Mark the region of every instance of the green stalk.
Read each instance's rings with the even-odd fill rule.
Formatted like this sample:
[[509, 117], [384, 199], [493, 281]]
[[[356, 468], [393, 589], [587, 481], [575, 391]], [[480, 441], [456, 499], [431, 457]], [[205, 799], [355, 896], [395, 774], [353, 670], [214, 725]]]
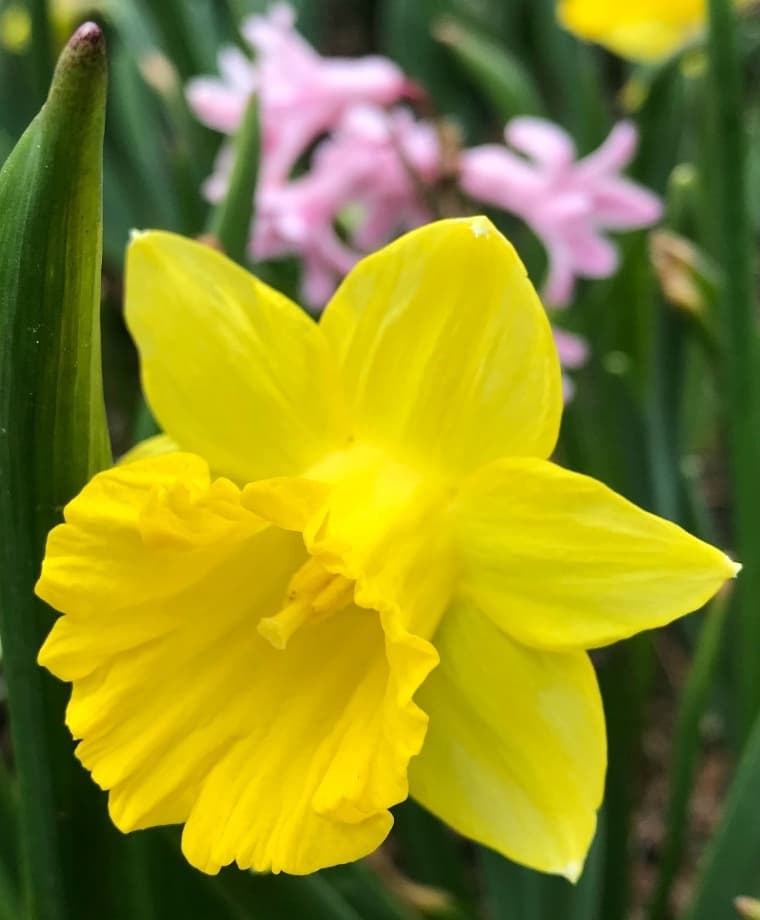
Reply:
[[745, 740], [760, 706], [760, 524], [760, 371], [753, 272], [752, 234], [748, 205], [745, 162], [745, 134], [740, 62], [737, 51], [734, 3], [729, 0], [709, 0], [709, 44], [716, 164], [712, 200], [723, 280], [721, 307], [726, 420], [728, 427], [736, 553], [745, 566], [737, 585], [740, 619], [738, 649], [739, 730], [741, 741]]
[[179, 71], [183, 81], [204, 72], [204, 65], [193, 30], [191, 19], [186, 5], [176, 0], [162, 0], [162, 2], [150, 2], [143, 0], [142, 6], [145, 14], [153, 20], [171, 60]]
[[727, 794], [719, 825], [706, 847], [700, 863], [700, 872], [694, 887], [691, 903], [681, 916], [681, 920], [736, 920], [737, 913], [734, 907], [734, 898], [741, 896], [760, 897], [760, 823], [757, 819], [757, 793], [760, 786], [760, 716], [758, 716], [744, 749]]
[[489, 103], [498, 117], [505, 121], [518, 115], [527, 114], [543, 115], [543, 105], [535, 82], [516, 56], [507, 51], [502, 44], [465, 25], [455, 18], [444, 16], [434, 22], [432, 29], [434, 36], [451, 51], [455, 59]]
[[641, 741], [645, 712], [645, 705], [650, 693], [653, 673], [653, 661], [650, 636], [643, 634], [634, 637], [618, 648], [609, 651], [615, 656], [600, 672], [608, 734], [609, 761], [605, 794], [606, 839], [600, 915], [605, 920], [623, 920], [627, 915], [631, 882], [630, 844], [632, 807], [637, 797], [637, 786], [640, 777]]
[[655, 891], [649, 909], [649, 920], [663, 920], [668, 914], [668, 904], [674, 879], [682, 860], [688, 824], [688, 809], [700, 745], [700, 725], [707, 703], [720, 653], [726, 613], [726, 596], [722, 595], [711, 606], [704, 616], [693, 663], [683, 692], [675, 732], [675, 741], [670, 783], [670, 794], [665, 825], [666, 834]]
[[226, 195], [212, 214], [209, 230], [219, 241], [225, 253], [241, 265], [245, 265], [247, 246], [254, 214], [254, 200], [258, 176], [260, 152], [260, 135], [258, 103], [256, 96], [251, 96], [234, 142], [234, 161]]
[[99, 27], [89, 23], [78, 30], [62, 54], [47, 101], [0, 171], [0, 520], [5, 538], [0, 545], [0, 629], [9, 701], [14, 758], [17, 773], [27, 920], [63, 920], [68, 916], [64, 886], [63, 854], [74, 857], [62, 837], [72, 814], [64, 805], [75, 763], [63, 724], [61, 689], [35, 664], [39, 646], [51, 623], [50, 612], [32, 594], [48, 529], [59, 520], [61, 509], [93, 472], [110, 462], [102, 392], [98, 322], [101, 243], [101, 162], [106, 80], [105, 44]]

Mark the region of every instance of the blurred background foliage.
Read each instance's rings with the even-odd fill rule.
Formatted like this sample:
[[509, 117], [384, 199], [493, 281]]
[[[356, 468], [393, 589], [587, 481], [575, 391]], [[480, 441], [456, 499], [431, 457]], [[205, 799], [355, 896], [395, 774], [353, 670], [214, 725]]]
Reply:
[[[596, 148], [620, 116], [634, 119], [641, 145], [631, 174], [665, 198], [666, 214], [659, 234], [631, 233], [621, 238], [622, 266], [611, 279], [582, 283], [571, 306], [556, 321], [590, 342], [591, 360], [575, 374], [576, 396], [566, 411], [557, 457], [563, 464], [599, 478], [635, 502], [732, 551], [746, 566], [738, 591], [666, 630], [640, 636], [595, 655], [608, 719], [610, 762], [604, 810], [587, 868], [578, 885], [532, 872], [458, 838], [411, 801], [397, 807], [391, 840], [371, 859], [304, 878], [256, 876], [231, 869], [209, 879], [183, 863], [174, 830], [153, 830], [122, 838], [104, 821], [105, 800], [92, 786], [74, 817], [75, 851], [68, 854], [67, 895], [55, 920], [101, 918], [408, 920], [425, 916], [465, 920], [665, 920], [728, 920], [736, 915], [735, 896], [760, 896], [760, 597], [756, 572], [760, 566], [760, 434], [755, 403], [757, 333], [753, 258], [760, 216], [760, 21], [743, 17], [736, 38], [714, 23], [711, 37], [656, 65], [633, 65], [579, 42], [557, 24], [554, 0], [297, 0], [298, 28], [323, 54], [385, 53], [430, 93], [420, 114], [454, 124], [467, 145], [497, 140], [506, 119], [521, 114], [544, 114], [570, 131], [581, 154]], [[238, 26], [246, 15], [267, 10], [264, 0], [2, 0], [0, 7], [0, 163], [44, 102], [56, 54], [77, 23], [92, 17], [106, 29], [110, 67], [104, 158], [103, 354], [108, 412], [116, 455], [156, 429], [140, 394], [136, 357], [121, 317], [123, 257], [130, 228], [157, 227], [195, 236], [219, 227], [220, 219], [199, 193], [222, 139], [191, 116], [182, 88], [189, 77], [214, 73], [220, 46], [241, 43]], [[25, 913], [17, 841], [17, 779], [6, 725], [0, 769], [0, 920], [42, 920]], [[495, 215], [536, 279], [545, 270], [542, 248], [526, 229]], [[258, 266], [268, 280], [297, 298], [296, 264]], [[80, 771], [72, 756], [65, 770]]]

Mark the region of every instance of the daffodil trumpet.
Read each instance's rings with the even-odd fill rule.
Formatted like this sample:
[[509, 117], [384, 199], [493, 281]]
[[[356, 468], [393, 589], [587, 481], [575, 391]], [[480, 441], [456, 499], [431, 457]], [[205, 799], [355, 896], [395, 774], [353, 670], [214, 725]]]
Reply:
[[213, 250], [163, 231], [136, 234], [128, 254], [126, 317], [140, 351], [144, 390], [165, 433], [142, 445], [120, 465], [96, 476], [65, 509], [65, 523], [51, 531], [37, 592], [62, 613], [39, 654], [40, 663], [74, 687], [66, 717], [81, 761], [109, 796], [110, 815], [121, 830], [184, 823], [182, 847], [190, 863], [209, 874], [234, 861], [242, 868], [303, 873], [362, 857], [380, 845], [393, 825], [390, 808], [410, 794], [456, 830], [530, 867], [577, 879], [594, 833], [606, 764], [604, 718], [589, 650], [665, 623], [704, 604], [738, 568], [725, 554], [626, 501], [600, 483], [551, 463], [563, 405], [560, 371], [549, 323], [516, 253], [487, 219], [478, 217], [437, 222], [410, 233], [355, 266], [317, 324], [288, 300]]

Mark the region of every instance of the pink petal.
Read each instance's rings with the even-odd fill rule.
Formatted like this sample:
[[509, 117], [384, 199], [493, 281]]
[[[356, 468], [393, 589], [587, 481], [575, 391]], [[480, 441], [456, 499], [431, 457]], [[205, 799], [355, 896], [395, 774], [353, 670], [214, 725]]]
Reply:
[[537, 163], [553, 172], [561, 172], [570, 166], [575, 160], [576, 152], [574, 143], [570, 135], [557, 125], [547, 120], [528, 116], [522, 116], [513, 119], [506, 125], [504, 133], [506, 142], [514, 148], [532, 157]]
[[575, 276], [573, 270], [572, 259], [569, 253], [563, 245], [556, 241], [544, 240], [544, 244], [547, 248], [548, 264], [548, 274], [543, 286], [542, 297], [546, 303], [554, 307], [561, 308], [567, 306], [573, 295], [575, 284]]
[[355, 102], [387, 105], [401, 98], [404, 94], [406, 87], [406, 79], [400, 69], [391, 60], [378, 56], [369, 56], [358, 59], [323, 59], [321, 63], [320, 86], [324, 93], [332, 97], [334, 104], [344, 105]]
[[553, 326], [553, 333], [560, 363], [564, 367], [571, 369], [576, 369], [583, 366], [589, 359], [589, 348], [585, 338]]
[[623, 121], [617, 123], [601, 146], [578, 162], [576, 169], [577, 180], [590, 183], [610, 173], [618, 172], [632, 160], [638, 146], [638, 133], [636, 128], [631, 122]]
[[464, 150], [459, 157], [459, 180], [462, 190], [471, 198], [509, 211], [522, 210], [529, 206], [529, 202], [536, 197], [544, 186], [543, 180], [529, 164], [499, 145], [490, 144]]
[[219, 53], [218, 58], [219, 70], [223, 80], [233, 89], [237, 89], [244, 94], [250, 94], [255, 88], [258, 81], [256, 68], [252, 61], [237, 47], [231, 46], [222, 49]]
[[207, 77], [199, 77], [189, 81], [185, 90], [187, 100], [190, 107], [198, 119], [209, 127], [227, 134], [233, 134], [239, 125], [247, 100], [246, 96], [238, 91], [231, 89], [219, 79]]
[[593, 199], [584, 191], [576, 191], [570, 187], [565, 191], [556, 190], [549, 187], [543, 196], [537, 197], [531, 209], [533, 218], [536, 224], [548, 227], [557, 226], [568, 222], [593, 218], [595, 214]]
[[585, 228], [576, 232], [568, 241], [571, 251], [575, 271], [577, 275], [590, 278], [603, 278], [608, 277], [616, 271], [619, 261], [617, 249], [610, 241]]
[[600, 181], [595, 187], [593, 210], [595, 222], [600, 226], [620, 230], [650, 226], [661, 219], [663, 211], [662, 201], [654, 193], [632, 181], [621, 177], [616, 177]]

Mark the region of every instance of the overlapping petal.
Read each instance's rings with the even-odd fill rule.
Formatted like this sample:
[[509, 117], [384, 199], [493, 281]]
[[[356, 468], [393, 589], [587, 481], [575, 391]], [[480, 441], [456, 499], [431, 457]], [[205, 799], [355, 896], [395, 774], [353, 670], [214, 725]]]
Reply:
[[[393, 823], [387, 808], [407, 795], [407, 760], [421, 748], [427, 719], [411, 698], [410, 675], [420, 674], [420, 648], [412, 642], [405, 660], [401, 630], [393, 638], [393, 656], [386, 653], [387, 638], [378, 612], [350, 604], [329, 616], [304, 623], [282, 651], [273, 647], [256, 629], [260, 620], [281, 610], [292, 575], [309, 558], [299, 531], [324, 516], [327, 487], [311, 481], [282, 479], [252, 484], [241, 490], [227, 479], [211, 481], [207, 464], [196, 456], [174, 453], [121, 466], [96, 477], [66, 509], [66, 523], [52, 532], [37, 593], [64, 612], [40, 652], [41, 663], [74, 685], [66, 721], [79, 743], [76, 754], [108, 795], [112, 820], [124, 831], [157, 824], [184, 823], [183, 848], [191, 863], [210, 873], [235, 859], [241, 867], [302, 873], [360, 857], [378, 846]], [[278, 519], [272, 527], [263, 514]]]
[[130, 463], [136, 461], [150, 458], [173, 452], [180, 451], [180, 447], [172, 438], [165, 434], [159, 434], [147, 438], [137, 443], [119, 458], [119, 463]]
[[703, 605], [740, 568], [721, 552], [665, 520], [643, 511], [594, 479], [565, 470], [551, 463], [528, 459], [504, 459], [478, 471], [463, 486], [452, 511], [462, 569], [460, 587], [503, 631], [528, 645], [551, 649], [594, 648], [666, 623]]
[[130, 246], [127, 267], [126, 319], [140, 351], [142, 376], [147, 397], [161, 426], [182, 448], [205, 456], [214, 470], [241, 483], [270, 476], [297, 475], [324, 455], [344, 444], [348, 436], [342, 399], [327, 346], [317, 325], [290, 301], [212, 249], [169, 233], [150, 232], [138, 235]]
[[423, 752], [410, 764], [410, 788], [413, 796], [458, 831], [529, 867], [577, 879], [594, 833], [604, 782], [606, 755], [603, 712], [593, 669], [585, 653], [536, 651], [523, 646], [502, 633], [474, 606], [467, 602], [454, 605], [445, 616], [435, 640], [442, 659], [417, 696], [431, 718]]
[[339, 364], [345, 390], [349, 397], [356, 440], [377, 446], [414, 465], [458, 473], [505, 454], [548, 456], [555, 444], [562, 404], [560, 371], [548, 321], [520, 261], [511, 246], [487, 219], [481, 217], [437, 222], [410, 233], [360, 263], [349, 274], [326, 309], [321, 324]]

